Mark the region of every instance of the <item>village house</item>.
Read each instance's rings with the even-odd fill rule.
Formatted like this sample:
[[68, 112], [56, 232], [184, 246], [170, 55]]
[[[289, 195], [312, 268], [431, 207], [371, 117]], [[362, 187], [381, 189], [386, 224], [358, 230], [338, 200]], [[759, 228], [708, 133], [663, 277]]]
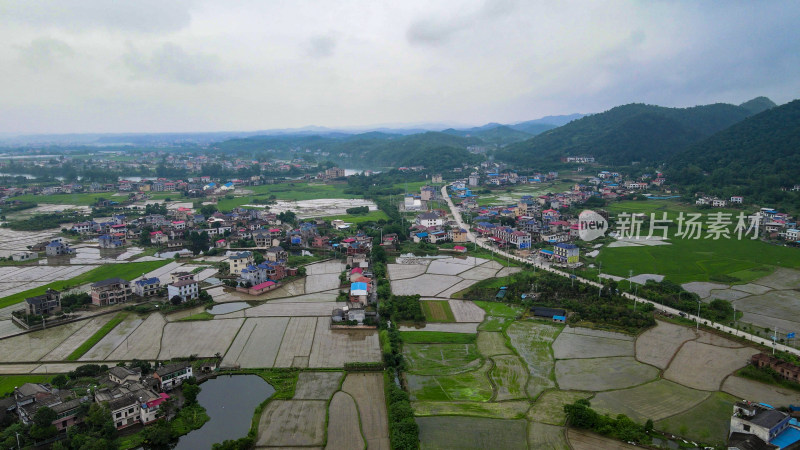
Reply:
[[160, 291], [161, 287], [160, 279], [156, 277], [149, 278], [143, 278], [134, 282], [132, 289], [134, 294], [141, 297], [149, 297], [157, 295]]
[[416, 218], [415, 223], [422, 226], [429, 227], [441, 227], [444, 223], [443, 219], [437, 214], [433, 212], [424, 212], [426, 213], [419, 214]]
[[129, 368], [122, 366], [115, 366], [110, 368], [108, 372], [109, 380], [117, 384], [131, 383], [139, 381], [142, 375], [141, 368]]
[[11, 255], [12, 260], [17, 262], [28, 261], [33, 260], [38, 258], [38, 253], [30, 251], [25, 251], [23, 252], [15, 253]]
[[192, 367], [190, 363], [184, 361], [165, 365], [156, 369], [153, 375], [162, 391], [168, 391], [182, 384], [184, 380], [193, 376]]
[[765, 448], [796, 448], [792, 445], [800, 441], [800, 429], [788, 413], [777, 410], [763, 403], [758, 403], [742, 400], [734, 404], [733, 411], [730, 421], [730, 434], [728, 448], [740, 449]]
[[562, 243], [557, 243], [553, 249], [554, 259], [560, 263], [573, 264], [577, 264], [579, 261], [579, 249], [576, 244]]
[[113, 235], [101, 235], [98, 239], [100, 249], [113, 249], [123, 247], [127, 244], [124, 235], [120, 236], [116, 233]]
[[199, 283], [194, 278], [193, 274], [185, 272], [172, 273], [172, 283], [168, 284], [167, 289], [168, 294], [167, 298], [171, 300], [176, 296], [181, 298], [182, 303], [199, 297]]
[[25, 299], [25, 313], [29, 315], [50, 315], [61, 311], [61, 292], [50, 289], [47, 289], [46, 293], [41, 295], [28, 298]]
[[45, 248], [46, 255], [49, 257], [52, 256], [56, 256], [74, 254], [75, 250], [70, 247], [69, 244], [62, 242], [60, 239], [51, 241]]
[[32, 424], [37, 411], [44, 406], [48, 407], [56, 413], [56, 418], [52, 423], [59, 432], [83, 421], [82, 405], [90, 400], [86, 397], [67, 399], [73, 395], [71, 391], [56, 391], [45, 385], [30, 383], [26, 383], [14, 390], [14, 395], [16, 410], [21, 422], [26, 425]]
[[233, 253], [229, 255], [229, 270], [232, 275], [237, 275], [241, 274], [242, 269], [252, 265], [254, 261], [252, 253], [248, 251], [239, 252]]
[[288, 260], [288, 252], [280, 246], [275, 246], [268, 249], [265, 254], [266, 259], [273, 262], [284, 261]]
[[90, 290], [92, 299], [92, 303], [98, 306], [105, 306], [127, 302], [132, 292], [128, 281], [120, 278], [109, 278], [92, 284]]

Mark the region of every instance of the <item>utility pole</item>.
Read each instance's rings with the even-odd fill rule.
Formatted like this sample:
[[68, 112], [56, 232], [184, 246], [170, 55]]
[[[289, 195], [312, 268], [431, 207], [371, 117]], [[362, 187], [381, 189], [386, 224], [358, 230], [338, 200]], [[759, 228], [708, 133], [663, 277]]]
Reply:
[[698, 299], [698, 311], [696, 321], [696, 331], [699, 332], [700, 311], [701, 300]]
[[773, 356], [775, 355], [775, 351], [777, 344], [777, 327], [776, 325], [773, 337], [773, 353], [772, 351]]

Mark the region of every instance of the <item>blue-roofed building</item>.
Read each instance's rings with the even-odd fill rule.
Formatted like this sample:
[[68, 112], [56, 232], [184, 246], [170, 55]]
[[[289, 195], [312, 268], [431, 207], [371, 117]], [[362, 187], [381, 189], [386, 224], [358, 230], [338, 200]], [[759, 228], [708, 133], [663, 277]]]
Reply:
[[132, 290], [135, 295], [142, 297], [148, 297], [157, 295], [160, 291], [161, 287], [161, 283], [159, 278], [155, 277], [149, 278], [143, 278], [134, 282], [133, 285]]
[[52, 240], [45, 248], [46, 256], [54, 256], [67, 255], [75, 253], [74, 249], [70, 248], [69, 244], [63, 242], [59, 240]]
[[730, 422], [730, 433], [728, 448], [775, 448], [779, 449], [796, 448], [800, 442], [800, 427], [795, 419], [792, 419], [789, 413], [777, 410], [770, 406], [763, 403], [750, 402], [743, 400], [733, 405], [733, 412]]

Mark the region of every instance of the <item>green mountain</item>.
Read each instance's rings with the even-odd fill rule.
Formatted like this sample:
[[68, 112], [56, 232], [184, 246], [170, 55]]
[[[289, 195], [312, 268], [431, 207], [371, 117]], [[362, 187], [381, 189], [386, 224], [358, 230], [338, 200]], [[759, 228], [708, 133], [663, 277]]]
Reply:
[[562, 126], [545, 132], [526, 141], [510, 145], [496, 153], [496, 158], [511, 163], [530, 166], [557, 163], [560, 158], [568, 156], [592, 156], [602, 163], [618, 165], [626, 165], [632, 162], [654, 162], [661, 161], [692, 144], [750, 116], [750, 112], [743, 107], [726, 104], [716, 104], [686, 108], [670, 108], [641, 104], [631, 104], [613, 108], [603, 113], [586, 116]]
[[800, 171], [800, 99], [769, 109], [732, 126], [674, 155], [668, 162], [668, 177], [671, 182], [684, 186], [687, 193], [702, 192], [719, 196], [744, 195], [747, 202], [763, 202], [771, 206], [781, 206], [800, 212], [800, 193], [781, 190], [800, 183], [797, 176]]
[[755, 98], [740, 105], [739, 106], [748, 110], [752, 114], [757, 114], [766, 110], [773, 108], [777, 106], [773, 101], [766, 97], [761, 96]]
[[530, 139], [534, 134], [516, 130], [504, 125], [497, 125], [493, 127], [479, 127], [462, 130], [452, 129], [443, 130], [442, 133], [450, 134], [455, 136], [470, 137], [475, 137], [488, 144], [493, 144], [501, 146]]

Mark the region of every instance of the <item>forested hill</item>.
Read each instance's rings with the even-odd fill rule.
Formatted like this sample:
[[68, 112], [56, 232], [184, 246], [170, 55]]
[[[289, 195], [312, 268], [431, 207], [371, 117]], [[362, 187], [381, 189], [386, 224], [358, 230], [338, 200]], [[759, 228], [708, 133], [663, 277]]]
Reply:
[[485, 144], [483, 140], [473, 137], [466, 137], [437, 132], [428, 132], [404, 136], [378, 132], [371, 132], [356, 135], [312, 136], [260, 136], [226, 141], [215, 145], [216, 150], [226, 152], [249, 152], [272, 151], [279, 155], [286, 154], [293, 150], [299, 151], [298, 155], [305, 155], [306, 148], [312, 151], [320, 150], [329, 154], [320, 158], [332, 160], [351, 167], [382, 167], [415, 166], [435, 167], [442, 170], [480, 161], [482, 158], [469, 152], [466, 148]]
[[685, 186], [687, 193], [700, 191], [721, 196], [744, 195], [747, 201], [762, 202], [775, 206], [781, 206], [800, 211], [800, 193], [780, 190], [800, 183], [800, 103], [800, 99], [784, 105], [768, 109], [706, 139], [673, 156], [668, 163], [668, 175], [671, 182]]
[[[496, 153], [497, 159], [515, 164], [530, 166], [555, 163], [563, 156], [592, 156], [602, 163], [618, 165], [626, 165], [632, 162], [655, 162], [662, 161], [693, 144], [746, 118], [752, 114], [746, 107], [727, 104], [716, 104], [686, 108], [670, 108], [641, 104], [630, 104], [613, 108], [603, 113], [586, 116], [562, 126], [545, 132], [526, 141], [507, 146]], [[752, 107], [757, 109], [762, 102], [757, 102]]]

